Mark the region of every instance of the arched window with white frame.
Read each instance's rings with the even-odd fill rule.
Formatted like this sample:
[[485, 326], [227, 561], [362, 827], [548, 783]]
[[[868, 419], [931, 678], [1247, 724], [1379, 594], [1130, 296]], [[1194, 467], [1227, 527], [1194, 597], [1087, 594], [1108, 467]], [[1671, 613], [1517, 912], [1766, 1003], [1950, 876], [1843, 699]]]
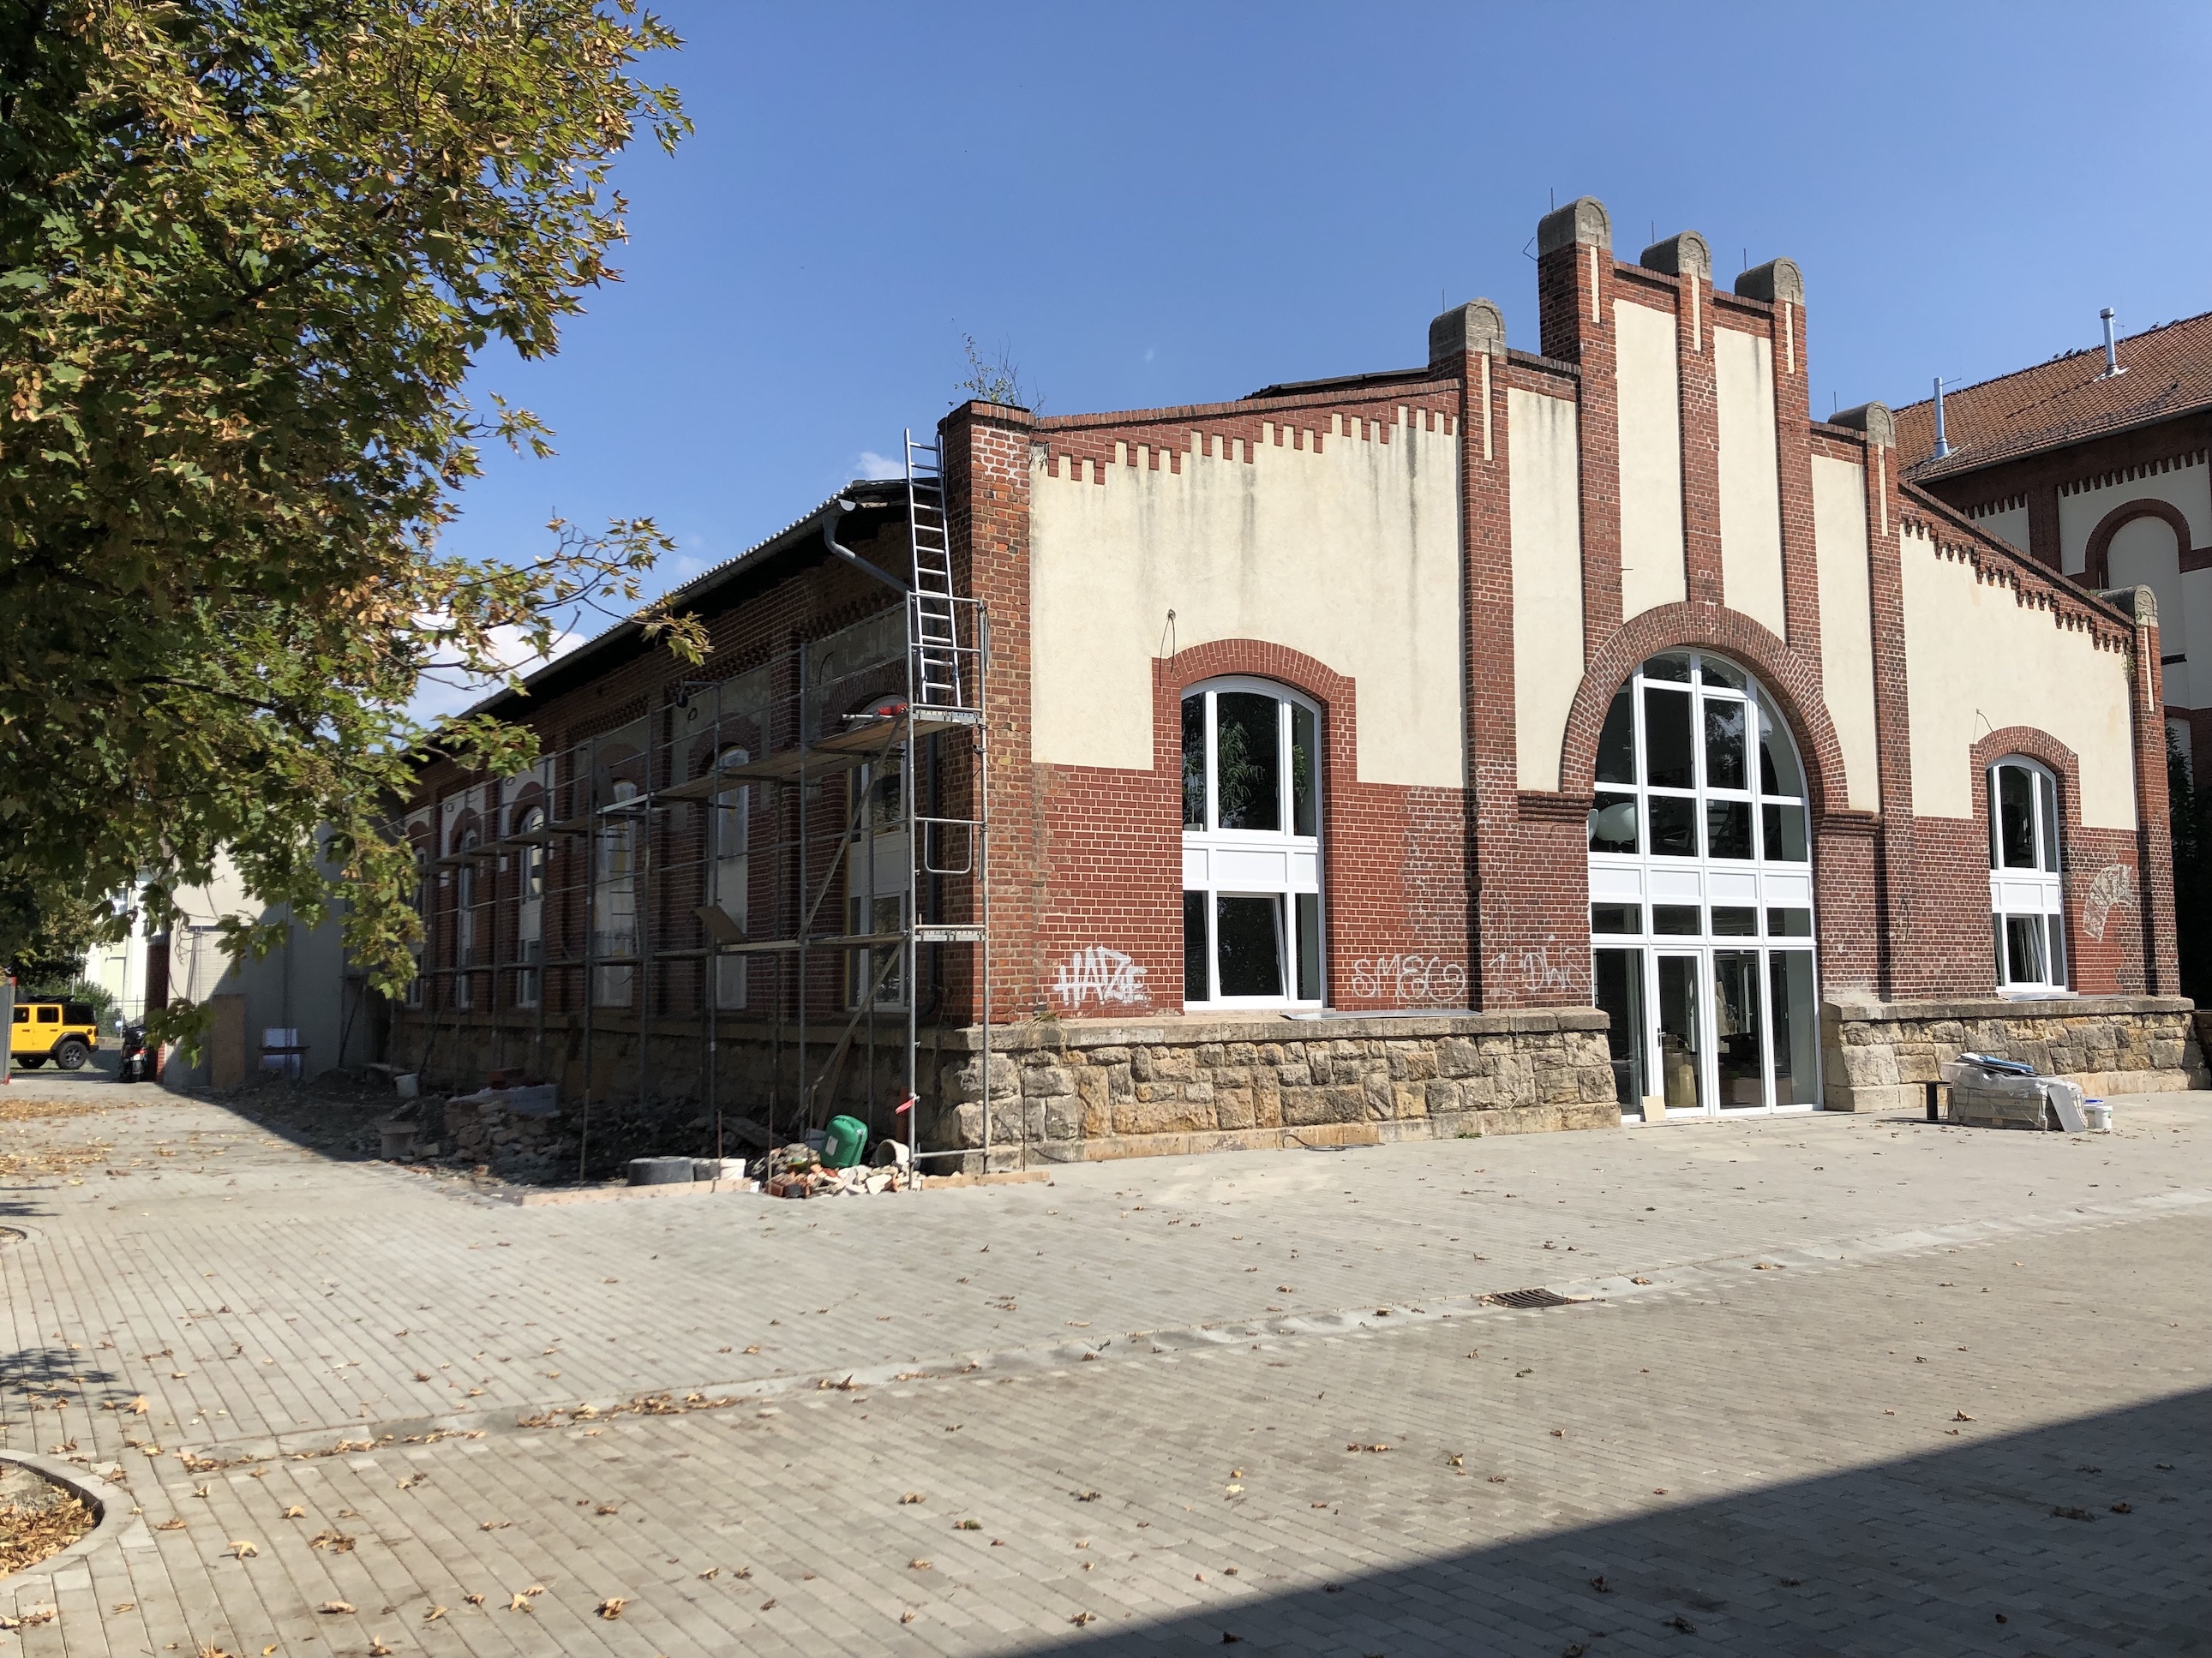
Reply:
[[634, 1001], [635, 963], [640, 950], [638, 868], [642, 843], [643, 809], [637, 785], [625, 779], [611, 785], [612, 804], [601, 809], [595, 833], [597, 867], [593, 898], [593, 953], [600, 961], [595, 970], [594, 1004], [599, 1006], [628, 1006]]
[[1224, 1009], [1321, 1005], [1325, 1000], [1321, 823], [1324, 781], [1320, 750], [1321, 718], [1317, 705], [1282, 684], [1259, 678], [1225, 677], [1192, 687], [1182, 701], [1183, 805], [1185, 1007]]
[[2069, 987], [2063, 907], [2063, 882], [2057, 780], [2047, 768], [2021, 755], [2002, 757], [1989, 768], [1985, 778], [1990, 834], [1990, 889], [1993, 950], [1998, 988], [2011, 994], [2063, 993]]
[[1820, 1102], [1817, 965], [1807, 778], [1797, 749], [1771, 694], [1740, 665], [1714, 653], [1675, 649], [1644, 661], [1613, 697], [1598, 739], [1588, 836], [1594, 999], [1610, 1017], [1611, 1060], [1624, 1117], [1648, 1121], [1745, 1111], [1809, 1109]]

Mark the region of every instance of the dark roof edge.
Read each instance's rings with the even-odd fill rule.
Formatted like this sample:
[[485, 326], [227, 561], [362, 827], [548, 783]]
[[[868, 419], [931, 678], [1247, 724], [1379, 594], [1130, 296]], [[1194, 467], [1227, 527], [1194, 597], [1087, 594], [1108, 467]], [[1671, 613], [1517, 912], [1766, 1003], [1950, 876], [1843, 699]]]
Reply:
[[2206, 398], [2113, 425], [2100, 427], [2069, 436], [2024, 439], [1985, 455], [1961, 459], [1958, 452], [1938, 460], [1933, 455], [1905, 465], [1905, 472], [1907, 477], [1931, 479], [1960, 476], [2033, 455], [2096, 441], [2212, 410], [2212, 398]]
[[[836, 512], [839, 500], [849, 498], [884, 506], [881, 496], [904, 489], [904, 479], [854, 481], [803, 515], [767, 537], [671, 591], [658, 604], [672, 611], [704, 597], [757, 565], [781, 552], [793, 550], [817, 531], [823, 520]], [[502, 686], [463, 712], [463, 717], [482, 714], [502, 717], [510, 705], [521, 702], [529, 693], [557, 675], [566, 677], [592, 660], [627, 644], [642, 644], [645, 629], [634, 616], [617, 623], [585, 643], [548, 661], [523, 677], [519, 685]]]

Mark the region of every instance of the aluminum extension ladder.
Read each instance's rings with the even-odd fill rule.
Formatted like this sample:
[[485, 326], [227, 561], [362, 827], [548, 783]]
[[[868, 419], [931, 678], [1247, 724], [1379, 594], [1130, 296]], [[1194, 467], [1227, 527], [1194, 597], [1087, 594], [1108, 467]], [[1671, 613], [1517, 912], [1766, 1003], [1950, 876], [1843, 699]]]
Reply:
[[938, 446], [915, 442], [910, 429], [905, 432], [906, 485], [914, 568], [913, 631], [915, 695], [924, 708], [964, 708], [955, 616], [954, 592], [940, 452]]

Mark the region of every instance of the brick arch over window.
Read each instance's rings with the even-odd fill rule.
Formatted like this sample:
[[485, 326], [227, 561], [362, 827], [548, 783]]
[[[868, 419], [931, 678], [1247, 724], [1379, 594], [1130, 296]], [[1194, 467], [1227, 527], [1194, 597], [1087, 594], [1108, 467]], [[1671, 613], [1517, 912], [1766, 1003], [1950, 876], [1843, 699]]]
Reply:
[[1237, 675], [1273, 680], [1303, 694], [1319, 704], [1324, 717], [1325, 746], [1330, 776], [1347, 781], [1356, 779], [1356, 683], [1304, 653], [1261, 641], [1232, 638], [1192, 646], [1170, 657], [1155, 659], [1155, 768], [1180, 775], [1182, 762], [1181, 704], [1188, 689], [1209, 679]]
[[1986, 835], [1989, 813], [1988, 791], [1984, 780], [1990, 767], [2008, 756], [2018, 756], [2039, 762], [2058, 780], [2062, 824], [2062, 868], [2070, 866], [2081, 827], [2078, 758], [2072, 749], [2037, 727], [2010, 726], [1990, 732], [1973, 744], [1969, 753], [1974, 784], [1975, 817]]
[[1807, 771], [1809, 811], [1816, 828], [1825, 817], [1845, 810], [1849, 797], [1840, 747], [1821, 695], [1820, 665], [1760, 625], [1735, 612], [1686, 601], [1644, 612], [1617, 630], [1592, 657], [1572, 704], [1562, 749], [1560, 788], [1563, 795], [1586, 796], [1592, 793], [1597, 738], [1613, 699], [1639, 663], [1666, 650], [1706, 648], [1739, 662], [1757, 677], [1789, 725]]
[[2087, 544], [2086, 561], [2081, 580], [2095, 589], [2109, 587], [2109, 549], [2116, 535], [2127, 523], [2148, 516], [2164, 520], [2175, 532], [2177, 566], [2185, 566], [2193, 547], [2193, 535], [2184, 513], [2170, 502], [2146, 496], [2123, 503], [2106, 513], [2094, 528]]

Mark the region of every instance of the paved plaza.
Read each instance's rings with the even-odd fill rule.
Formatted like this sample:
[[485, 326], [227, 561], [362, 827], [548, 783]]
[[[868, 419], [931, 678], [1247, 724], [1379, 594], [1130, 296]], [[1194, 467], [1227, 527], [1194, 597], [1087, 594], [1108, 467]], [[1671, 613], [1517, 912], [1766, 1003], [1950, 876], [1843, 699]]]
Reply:
[[[0, 1107], [1, 1271], [8, 1322], [0, 1444], [70, 1459], [113, 1485], [112, 1521], [69, 1556], [0, 1583], [0, 1655], [732, 1654], [2160, 1654], [2212, 1651], [2204, 1538], [2212, 1531], [2212, 1095], [2123, 1099], [2109, 1136], [1968, 1131], [1900, 1119], [1817, 1115], [1625, 1131], [1081, 1165], [1039, 1182], [795, 1205], [729, 1193], [535, 1207], [392, 1164], [334, 1161], [214, 1103], [99, 1084], [45, 1090], [88, 1111], [40, 1117], [20, 1078]], [[1571, 1304], [1516, 1310], [1484, 1297], [1542, 1287]]]

